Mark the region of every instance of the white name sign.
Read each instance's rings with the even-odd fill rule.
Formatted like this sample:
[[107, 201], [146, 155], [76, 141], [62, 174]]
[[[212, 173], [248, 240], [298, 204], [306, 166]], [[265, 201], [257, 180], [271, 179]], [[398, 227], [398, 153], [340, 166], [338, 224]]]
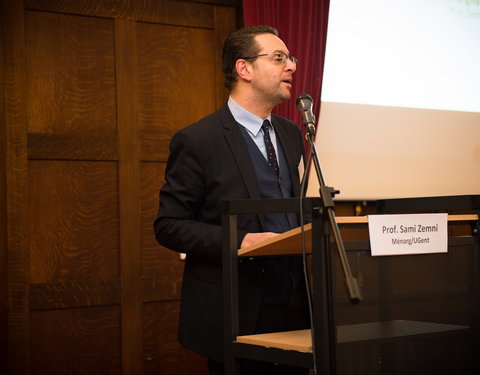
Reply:
[[448, 214], [441, 213], [439, 214], [408, 214], [386, 215], [372, 215], [368, 216], [368, 222], [371, 250], [372, 256], [391, 255], [423, 254], [430, 253], [446, 253], [448, 246]]

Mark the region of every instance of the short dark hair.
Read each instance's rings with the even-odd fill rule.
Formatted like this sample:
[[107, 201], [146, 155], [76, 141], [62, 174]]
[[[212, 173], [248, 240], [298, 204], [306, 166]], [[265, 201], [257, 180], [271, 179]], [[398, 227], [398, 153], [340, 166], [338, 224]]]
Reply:
[[272, 34], [278, 37], [278, 32], [275, 28], [265, 25], [257, 25], [255, 26], [248, 26], [237, 30], [230, 34], [225, 41], [223, 48], [222, 59], [222, 65], [224, 76], [224, 84], [227, 89], [231, 90], [234, 84], [237, 80], [237, 77], [235, 65], [237, 60], [243, 58], [253, 56], [260, 52], [260, 48], [253, 38], [257, 35], [264, 34]]

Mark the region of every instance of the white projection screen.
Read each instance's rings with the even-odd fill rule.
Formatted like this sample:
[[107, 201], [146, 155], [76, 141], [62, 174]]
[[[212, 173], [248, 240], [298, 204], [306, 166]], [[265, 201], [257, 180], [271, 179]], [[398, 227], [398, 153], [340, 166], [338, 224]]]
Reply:
[[[374, 200], [378, 199], [472, 194], [480, 194], [480, 0], [331, 0], [323, 81], [321, 108], [317, 123], [316, 145], [326, 184], [341, 191], [336, 200]], [[310, 174], [308, 196], [318, 196], [318, 184], [315, 172]]]

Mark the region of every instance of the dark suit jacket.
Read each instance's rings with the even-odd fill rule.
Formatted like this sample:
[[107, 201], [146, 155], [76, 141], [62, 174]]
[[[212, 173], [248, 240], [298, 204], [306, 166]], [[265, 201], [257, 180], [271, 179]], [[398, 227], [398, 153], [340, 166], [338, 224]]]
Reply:
[[[183, 278], [179, 334], [179, 339], [182, 344], [200, 354], [223, 363], [223, 319], [221, 258], [222, 254], [221, 201], [235, 199], [261, 198], [253, 165], [243, 135], [226, 104], [216, 112], [180, 131], [172, 138], [168, 162], [165, 174], [166, 182], [160, 192], [160, 207], [154, 226], [156, 237], [159, 243], [170, 249], [187, 254]], [[242, 334], [253, 333], [262, 296], [262, 275], [260, 262], [254, 261], [244, 261], [239, 265], [240, 293], [240, 323]], [[281, 142], [292, 178], [295, 196], [299, 195], [299, 182], [298, 167], [304, 150], [301, 132], [295, 123], [272, 114], [272, 122], [276, 132], [277, 140]], [[239, 246], [246, 232], [264, 232], [262, 219], [258, 215], [238, 216]]]

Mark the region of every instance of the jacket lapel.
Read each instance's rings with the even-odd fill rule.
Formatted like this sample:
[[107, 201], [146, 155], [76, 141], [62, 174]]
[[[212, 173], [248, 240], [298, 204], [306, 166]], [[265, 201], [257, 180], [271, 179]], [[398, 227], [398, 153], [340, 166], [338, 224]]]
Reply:
[[[249, 195], [250, 199], [260, 199], [261, 196], [255, 171], [244, 139], [239, 127], [242, 125], [237, 124], [226, 104], [218, 112], [220, 116], [224, 131], [225, 138], [232, 152]], [[258, 217], [263, 228], [265, 228], [264, 215], [258, 213]]]

